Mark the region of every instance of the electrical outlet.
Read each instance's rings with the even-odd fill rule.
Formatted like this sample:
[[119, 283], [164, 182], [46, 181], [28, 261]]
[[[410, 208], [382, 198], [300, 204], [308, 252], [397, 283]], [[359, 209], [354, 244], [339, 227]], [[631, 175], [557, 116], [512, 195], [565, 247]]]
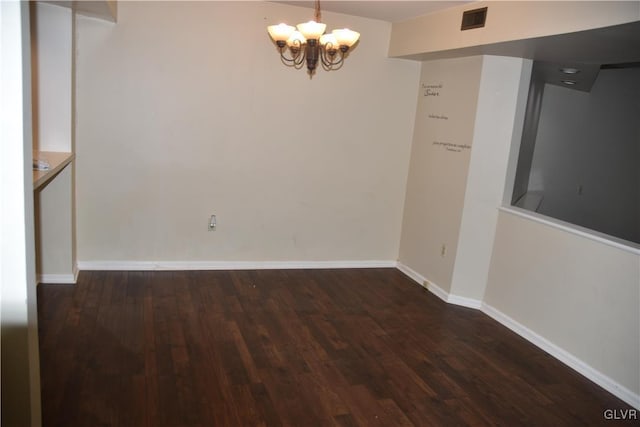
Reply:
[[208, 225], [208, 231], [215, 231], [216, 229], [217, 223], [217, 219], [215, 214], [212, 214], [210, 217]]
[[441, 249], [441, 257], [445, 257], [446, 256], [447, 248], [445, 244], [442, 244]]

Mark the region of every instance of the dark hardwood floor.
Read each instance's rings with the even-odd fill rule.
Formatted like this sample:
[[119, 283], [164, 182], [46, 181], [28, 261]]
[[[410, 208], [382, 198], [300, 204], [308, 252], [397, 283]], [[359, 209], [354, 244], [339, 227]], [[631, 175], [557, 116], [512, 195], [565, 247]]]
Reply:
[[302, 270], [150, 272], [81, 272], [77, 285], [38, 285], [43, 416], [45, 426], [325, 426], [440, 426], [469, 425], [535, 426], [616, 425], [603, 417], [604, 410], [630, 407], [478, 311], [447, 305], [393, 268], [359, 270]]

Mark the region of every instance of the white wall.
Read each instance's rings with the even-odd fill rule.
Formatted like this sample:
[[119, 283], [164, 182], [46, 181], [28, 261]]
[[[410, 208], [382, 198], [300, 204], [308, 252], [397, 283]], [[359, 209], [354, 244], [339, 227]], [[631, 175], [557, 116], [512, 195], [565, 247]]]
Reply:
[[72, 45], [72, 10], [65, 7], [39, 2], [33, 4], [31, 10], [31, 34], [33, 87], [34, 149], [44, 151], [67, 152], [71, 151], [72, 117], [72, 75], [71, 71], [73, 58]]
[[[285, 68], [266, 32], [266, 25], [283, 21], [298, 23], [312, 18], [313, 10], [264, 2], [122, 2], [118, 8], [117, 26], [82, 18], [78, 19], [77, 98], [77, 211], [78, 255], [80, 268], [149, 261], [351, 261], [372, 260], [395, 261], [398, 251], [403, 202], [415, 108], [414, 99], [420, 64], [385, 57], [390, 29], [389, 23], [325, 12], [323, 18], [330, 28], [350, 26], [363, 34], [341, 70], [333, 72], [320, 71], [310, 80], [305, 71]], [[207, 232], [208, 216], [217, 213], [218, 230]]]
[[473, 140], [455, 263], [450, 292], [451, 296], [465, 299], [468, 305], [479, 306], [485, 292], [498, 214], [497, 208], [502, 203], [512, 142], [520, 136], [518, 125], [521, 129], [524, 116], [524, 103], [527, 98], [527, 86], [531, 73], [531, 61], [516, 58], [485, 56], [483, 60], [473, 136]]
[[72, 172], [69, 165], [43, 188], [34, 193], [35, 208], [36, 244], [37, 261], [36, 266], [36, 271], [42, 283], [74, 283], [74, 262], [72, 254], [73, 226], [71, 214], [72, 202]]
[[[420, 86], [416, 88], [418, 99], [410, 167], [406, 193], [399, 261], [414, 270], [445, 291], [449, 292], [455, 262], [467, 180], [467, 176], [474, 131], [474, 125], [483, 57], [466, 58], [423, 62]], [[444, 244], [446, 254], [441, 253]]]
[[2, 426], [40, 426], [41, 420], [36, 288], [31, 159], [32, 134], [31, 129], [29, 21], [28, 3], [24, 2], [0, 2], [0, 238], [1, 352]]
[[[430, 282], [426, 285], [448, 301], [479, 308], [484, 295], [497, 219], [497, 209], [502, 203], [513, 138], [520, 138], [514, 124], [522, 122], [529, 78], [531, 71], [531, 62], [516, 58], [486, 56], [422, 62], [422, 75], [404, 214], [399, 260], [402, 265]], [[429, 91], [439, 92], [430, 96]]]
[[592, 378], [630, 403], [640, 405], [640, 291], [640, 255], [547, 225], [502, 211], [499, 216], [488, 282], [484, 302], [584, 363], [583, 373], [593, 373]]
[[548, 84], [543, 99], [529, 182], [529, 191], [542, 191], [543, 197], [539, 212], [543, 214], [624, 239], [640, 243], [640, 212], [638, 204], [640, 173], [638, 150], [640, 143], [640, 68], [601, 70], [590, 92], [588, 93]]
[[[61, 152], [74, 152], [73, 132], [74, 117], [73, 108], [73, 61], [74, 57], [73, 32], [74, 13], [70, 8], [40, 2], [31, 4], [32, 90], [32, 102], [34, 121], [34, 150]], [[73, 218], [73, 165], [69, 165], [49, 183], [35, 192], [37, 272], [39, 281], [58, 283], [75, 283], [74, 229]]]

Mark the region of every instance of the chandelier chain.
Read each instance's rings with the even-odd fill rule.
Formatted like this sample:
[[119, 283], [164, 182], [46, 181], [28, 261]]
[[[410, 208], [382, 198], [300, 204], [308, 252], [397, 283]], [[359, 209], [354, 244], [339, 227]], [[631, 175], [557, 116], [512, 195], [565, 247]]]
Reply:
[[321, 22], [321, 13], [320, 4], [320, 0], [315, 0], [315, 21], [317, 22]]

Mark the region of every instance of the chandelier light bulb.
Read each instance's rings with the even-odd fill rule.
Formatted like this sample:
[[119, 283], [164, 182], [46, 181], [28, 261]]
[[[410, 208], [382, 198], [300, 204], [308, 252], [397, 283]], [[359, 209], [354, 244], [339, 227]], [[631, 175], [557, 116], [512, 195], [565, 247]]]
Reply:
[[294, 31], [295, 31], [295, 27], [288, 25], [284, 23], [279, 23], [281, 24], [268, 26], [268, 31], [270, 35], [274, 42], [286, 42]]
[[350, 48], [357, 42], [360, 36], [360, 33], [351, 30], [347, 28], [342, 29], [337, 29], [332, 32], [340, 46], [346, 46]]
[[309, 22], [298, 24], [297, 27], [298, 31], [308, 40], [318, 40], [324, 33], [326, 28], [326, 24], [315, 22], [317, 21], [307, 21]]
[[320, 44], [324, 47], [329, 51], [338, 49], [339, 45], [335, 36], [336, 35], [330, 34], [325, 34], [320, 37]]
[[293, 31], [290, 36], [287, 40], [287, 45], [291, 47], [299, 47], [307, 42], [305, 37], [301, 32], [297, 31]]

